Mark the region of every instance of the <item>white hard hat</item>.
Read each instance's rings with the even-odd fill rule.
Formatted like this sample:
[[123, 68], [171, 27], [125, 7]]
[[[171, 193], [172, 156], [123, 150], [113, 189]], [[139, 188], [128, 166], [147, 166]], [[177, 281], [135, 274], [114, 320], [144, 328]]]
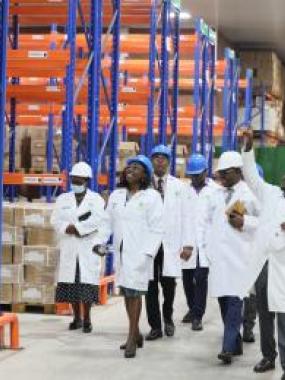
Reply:
[[73, 176], [85, 178], [92, 178], [92, 170], [90, 166], [85, 162], [82, 161], [77, 163], [72, 167], [72, 171], [70, 172], [70, 176]]
[[216, 171], [220, 171], [229, 169], [230, 168], [241, 168], [243, 167], [243, 163], [241, 155], [238, 152], [234, 151], [229, 151], [225, 152], [220, 156], [216, 170]]

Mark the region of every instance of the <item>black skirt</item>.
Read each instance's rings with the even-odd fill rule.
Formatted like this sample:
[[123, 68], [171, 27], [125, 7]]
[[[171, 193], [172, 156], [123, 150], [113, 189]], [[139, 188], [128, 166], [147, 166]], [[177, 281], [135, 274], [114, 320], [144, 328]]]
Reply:
[[98, 291], [98, 286], [96, 285], [81, 283], [80, 278], [80, 270], [79, 263], [77, 260], [75, 279], [75, 283], [70, 283], [58, 282], [56, 289], [56, 296], [55, 294], [56, 303], [79, 303], [79, 302], [92, 304], [99, 302]]

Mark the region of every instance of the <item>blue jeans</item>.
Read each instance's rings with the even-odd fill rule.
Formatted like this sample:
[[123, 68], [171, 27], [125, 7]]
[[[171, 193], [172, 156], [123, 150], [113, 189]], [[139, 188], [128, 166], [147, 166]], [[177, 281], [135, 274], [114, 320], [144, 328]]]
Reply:
[[240, 331], [243, 319], [242, 314], [243, 302], [240, 298], [233, 296], [227, 296], [218, 298], [222, 318], [224, 325], [223, 352], [235, 353], [239, 348], [242, 343], [241, 338]]

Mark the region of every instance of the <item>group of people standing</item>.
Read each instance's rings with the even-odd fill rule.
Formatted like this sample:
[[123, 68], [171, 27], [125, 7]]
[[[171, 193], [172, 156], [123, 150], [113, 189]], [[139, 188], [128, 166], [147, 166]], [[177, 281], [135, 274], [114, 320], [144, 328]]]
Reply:
[[[121, 345], [126, 358], [135, 357], [137, 348], [143, 347], [144, 339], [139, 328], [139, 323], [142, 307], [142, 297], [145, 296], [147, 316], [150, 330], [145, 339], [151, 341], [162, 338], [163, 334], [171, 338], [175, 333], [173, 310], [177, 278], [182, 277], [188, 310], [182, 321], [191, 323], [194, 331], [202, 331], [208, 291], [208, 281], [210, 294], [218, 299], [224, 328], [222, 348], [217, 357], [225, 364], [231, 364], [234, 357], [243, 353], [242, 338], [240, 332], [244, 317], [243, 308], [244, 300], [255, 287], [260, 323], [263, 360], [254, 368], [258, 373], [274, 368], [276, 353], [274, 337], [274, 314], [278, 311], [279, 339], [279, 348], [282, 366], [285, 372], [285, 292], [282, 285], [285, 271], [285, 198], [281, 189], [265, 183], [258, 173], [254, 158], [252, 136], [249, 132], [244, 135], [243, 153], [226, 152], [221, 155], [216, 170], [215, 180], [208, 178], [207, 161], [201, 154], [192, 154], [187, 161], [186, 175], [191, 181], [183, 182], [169, 174], [171, 152], [167, 146], [159, 145], [153, 149], [150, 159], [142, 154], [128, 160], [117, 188], [110, 196], [106, 205], [100, 195], [88, 190], [88, 180], [93, 176], [90, 167], [84, 162], [75, 164], [71, 173], [71, 191], [58, 197], [51, 220], [59, 236], [60, 252], [59, 275], [56, 296], [56, 302], [69, 302], [73, 305], [74, 321], [68, 326], [71, 330], [82, 328], [84, 332], [91, 332], [90, 307], [97, 300], [100, 269], [100, 257], [106, 253], [105, 246], [111, 236], [115, 254], [116, 279], [122, 293], [129, 322], [129, 332], [126, 342]], [[159, 285], [161, 286], [163, 297], [162, 312], [160, 308]]]

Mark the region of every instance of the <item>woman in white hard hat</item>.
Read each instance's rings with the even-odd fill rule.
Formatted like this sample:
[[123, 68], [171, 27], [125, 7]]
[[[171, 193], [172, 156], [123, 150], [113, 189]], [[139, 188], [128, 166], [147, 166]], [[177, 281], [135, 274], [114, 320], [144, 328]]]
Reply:
[[[83, 332], [88, 333], [92, 331], [92, 327], [90, 319], [90, 313], [91, 305], [97, 302], [101, 262], [100, 258], [92, 253], [92, 249], [95, 243], [100, 244], [105, 243], [104, 237], [98, 231], [104, 217], [104, 201], [98, 194], [93, 192], [88, 189], [88, 182], [92, 175], [91, 167], [86, 162], [80, 162], [74, 165], [70, 174], [71, 178], [71, 192], [65, 193], [58, 197], [56, 203], [51, 219], [52, 224], [58, 234], [60, 251], [60, 257], [58, 278], [58, 282], [56, 290], [56, 303], [71, 303], [73, 308], [74, 320], [69, 324], [69, 329], [72, 330], [83, 328]], [[83, 306], [83, 319], [81, 315], [81, 303]]]
[[[125, 304], [129, 322], [129, 332], [127, 342], [120, 347], [125, 350], [125, 358], [132, 358], [136, 356], [136, 348], [143, 346], [143, 338], [139, 330], [139, 322], [142, 305], [142, 295], [146, 295], [148, 288], [148, 284], [152, 274], [153, 259], [157, 252], [162, 240], [162, 217], [163, 207], [161, 198], [158, 192], [150, 188], [152, 173], [152, 165], [150, 160], [142, 154], [128, 161], [128, 165], [121, 178], [121, 182], [118, 189], [113, 192], [110, 197], [107, 208], [108, 223], [109, 229], [113, 234], [114, 249], [117, 255], [116, 266], [116, 274], [118, 279], [118, 283], [125, 299]], [[94, 246], [94, 252], [100, 254], [100, 246]]]

